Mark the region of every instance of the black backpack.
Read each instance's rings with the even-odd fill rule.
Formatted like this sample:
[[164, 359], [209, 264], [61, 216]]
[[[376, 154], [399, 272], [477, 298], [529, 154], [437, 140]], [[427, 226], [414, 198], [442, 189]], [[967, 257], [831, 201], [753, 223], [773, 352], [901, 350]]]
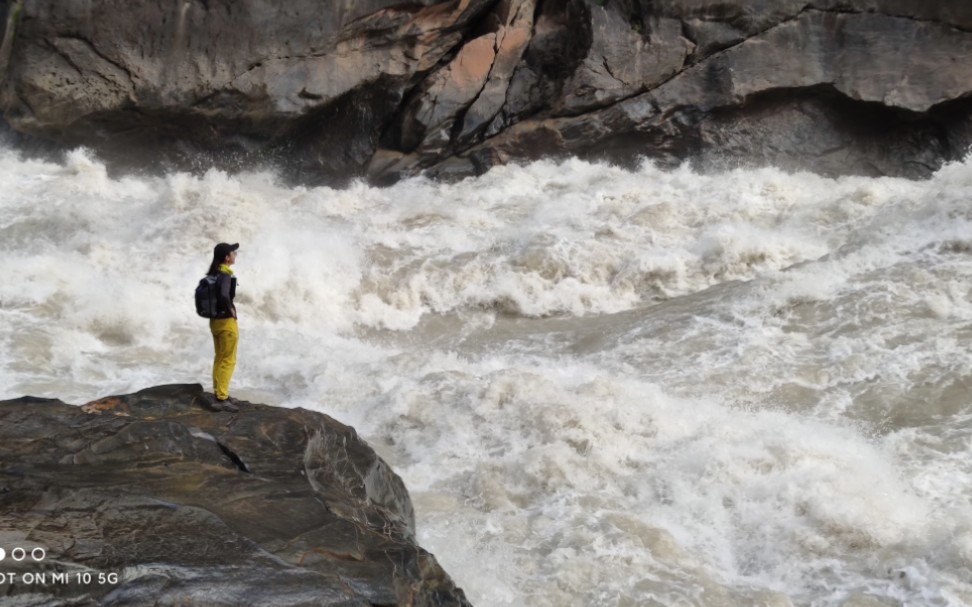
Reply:
[[206, 318], [217, 318], [217, 308], [218, 296], [216, 284], [217, 280], [217, 276], [207, 276], [200, 280], [195, 292], [195, 299], [196, 311], [199, 316]]

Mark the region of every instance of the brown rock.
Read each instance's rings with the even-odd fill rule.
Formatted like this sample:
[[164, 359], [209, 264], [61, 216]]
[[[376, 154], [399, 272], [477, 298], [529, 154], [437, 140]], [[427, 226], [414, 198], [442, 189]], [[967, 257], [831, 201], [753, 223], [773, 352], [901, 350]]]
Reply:
[[459, 114], [469, 106], [482, 90], [491, 70], [496, 53], [496, 35], [491, 33], [475, 39], [464, 45], [449, 64], [429, 79], [423, 91], [406, 110], [402, 130], [401, 145], [407, 150], [413, 150], [421, 145], [421, 152], [434, 153], [441, 152], [451, 139], [451, 131]]
[[468, 141], [494, 120], [504, 107], [512, 77], [530, 41], [535, 9], [535, 0], [503, 0], [497, 13], [502, 23], [496, 33], [496, 55], [487, 80], [480, 93], [465, 113], [462, 129], [458, 137], [459, 142]]

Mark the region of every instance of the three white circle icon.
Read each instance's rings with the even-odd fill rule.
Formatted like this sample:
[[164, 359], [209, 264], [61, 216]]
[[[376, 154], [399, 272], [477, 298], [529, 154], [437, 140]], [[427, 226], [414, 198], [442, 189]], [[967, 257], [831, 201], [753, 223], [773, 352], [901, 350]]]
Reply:
[[[42, 562], [46, 557], [46, 549], [39, 547], [35, 547], [29, 550], [21, 547], [15, 547], [10, 552], [10, 557], [15, 561], [19, 562], [23, 561], [29, 557], [33, 562]], [[6, 558], [7, 552], [2, 548], [0, 548], [0, 561], [2, 561]]]

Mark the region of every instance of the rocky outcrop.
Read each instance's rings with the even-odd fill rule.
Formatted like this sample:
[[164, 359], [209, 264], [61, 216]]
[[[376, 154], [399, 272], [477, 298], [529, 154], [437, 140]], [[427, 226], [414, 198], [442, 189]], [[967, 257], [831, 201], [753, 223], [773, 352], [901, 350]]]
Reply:
[[0, 108], [11, 127], [34, 138], [89, 145], [117, 164], [183, 166], [201, 162], [233, 166], [275, 163], [301, 181], [337, 181], [364, 176], [380, 183], [423, 171], [438, 176], [476, 174], [498, 163], [573, 154], [635, 164], [642, 156], [673, 164], [690, 158], [703, 167], [767, 163], [834, 174], [926, 176], [943, 162], [963, 157], [972, 141], [972, 4], [907, 0], [458, 0], [266, 3], [261, 0], [185, 0], [131, 4], [111, 1], [6, 0], [7, 25], [0, 51]]
[[150, 605], [363, 605], [463, 606], [469, 603], [432, 556], [414, 543], [414, 512], [404, 484], [352, 429], [316, 412], [243, 403], [240, 413], [215, 413], [200, 406], [200, 385], [154, 387], [129, 395], [105, 398], [79, 407], [30, 397], [0, 402], [0, 547], [7, 556], [0, 564], [0, 599], [20, 606]]
[[[689, 66], [648, 91], [581, 116], [554, 117], [523, 122], [465, 154], [472, 165], [486, 166], [513, 158], [558, 152], [632, 159], [639, 154], [675, 161], [694, 157], [706, 164], [730, 165], [742, 161], [776, 164], [791, 168], [810, 168], [829, 174], [888, 174], [923, 176], [936, 169], [943, 160], [963, 157], [969, 145], [968, 128], [971, 106], [966, 100], [972, 81], [972, 34], [939, 22], [876, 14], [839, 13], [809, 8], [788, 19]], [[703, 47], [716, 48], [745, 33], [720, 29], [713, 36], [700, 39]], [[539, 139], [547, 143], [540, 153], [534, 143]], [[964, 130], [957, 138], [949, 134]]]

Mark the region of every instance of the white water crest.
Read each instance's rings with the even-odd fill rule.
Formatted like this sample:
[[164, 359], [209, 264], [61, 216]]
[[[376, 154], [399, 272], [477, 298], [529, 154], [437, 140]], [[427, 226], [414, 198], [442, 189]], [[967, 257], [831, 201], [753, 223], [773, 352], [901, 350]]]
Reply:
[[244, 399], [319, 410], [355, 426], [404, 479], [416, 504], [419, 538], [478, 606], [969, 606], [972, 597], [972, 160], [945, 166], [930, 180], [825, 178], [762, 168], [706, 176], [686, 167], [666, 172], [647, 164], [635, 172], [576, 160], [503, 167], [451, 185], [416, 178], [382, 190], [359, 184], [343, 189], [288, 187], [268, 172], [112, 178], [90, 153], [77, 149], [58, 164], [28, 160], [6, 148], [0, 155], [0, 399], [30, 394], [78, 403], [163, 383], [209, 382], [212, 344], [206, 321], [195, 316], [189, 296], [219, 241], [242, 243], [238, 264], [241, 343], [232, 393]]

